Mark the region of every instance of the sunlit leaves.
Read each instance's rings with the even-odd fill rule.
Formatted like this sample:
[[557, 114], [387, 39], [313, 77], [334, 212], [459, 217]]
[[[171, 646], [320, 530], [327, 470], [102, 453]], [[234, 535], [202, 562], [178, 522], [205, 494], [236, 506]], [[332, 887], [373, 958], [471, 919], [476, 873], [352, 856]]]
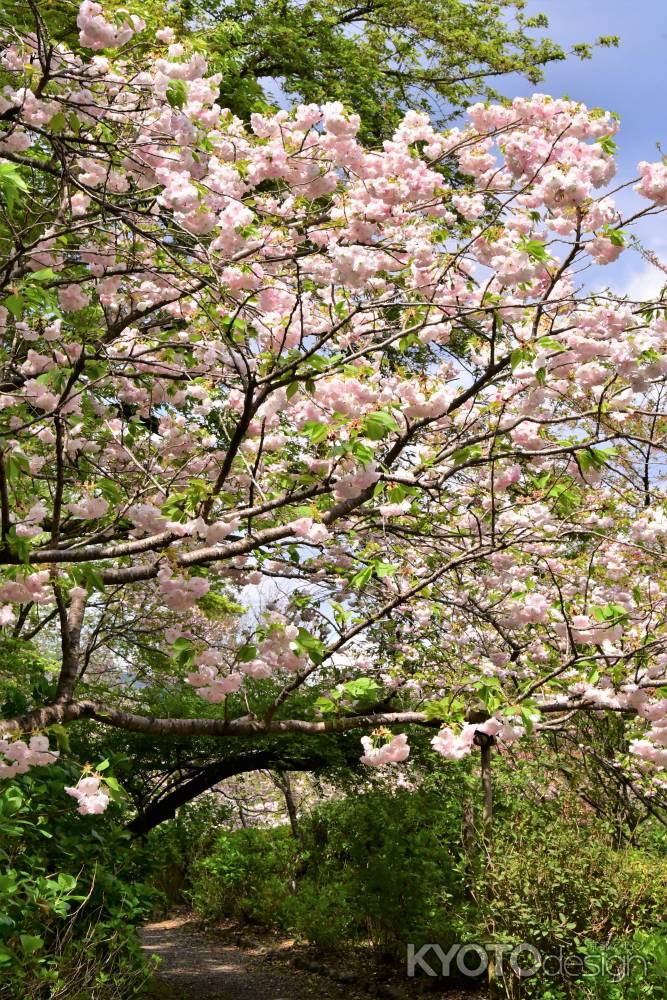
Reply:
[[10, 214], [13, 215], [14, 211], [22, 196], [28, 193], [29, 189], [27, 184], [21, 174], [19, 169], [15, 164], [5, 161], [0, 161], [0, 192]]

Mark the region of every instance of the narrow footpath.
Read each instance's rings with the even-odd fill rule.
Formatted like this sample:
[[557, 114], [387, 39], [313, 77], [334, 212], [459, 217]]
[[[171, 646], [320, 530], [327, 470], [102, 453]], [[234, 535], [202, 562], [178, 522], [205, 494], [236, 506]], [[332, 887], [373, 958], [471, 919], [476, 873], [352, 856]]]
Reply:
[[447, 1000], [486, 1000], [483, 992], [462, 992], [457, 989], [445, 990], [433, 980], [405, 980], [395, 975], [390, 982], [376, 970], [369, 971], [359, 967], [359, 957], [348, 966], [326, 964], [313, 958], [313, 951], [288, 939], [265, 935], [259, 940], [248, 936], [232, 926], [203, 929], [189, 916], [180, 916], [146, 925], [140, 933], [146, 954], [159, 956], [161, 960], [153, 988], [145, 1000], [313, 1000], [370, 1000], [374, 997], [389, 1000], [422, 1000], [437, 996]]
[[368, 994], [357, 993], [349, 987], [330, 982], [323, 977], [289, 965], [267, 960], [265, 949], [258, 942], [256, 947], [241, 945], [214, 933], [200, 931], [186, 916], [147, 925], [141, 932], [144, 948], [148, 954], [158, 955], [162, 960], [157, 977], [157, 991], [153, 993], [155, 1000], [311, 1000], [316, 996], [326, 1000], [341, 998], [367, 1000]]

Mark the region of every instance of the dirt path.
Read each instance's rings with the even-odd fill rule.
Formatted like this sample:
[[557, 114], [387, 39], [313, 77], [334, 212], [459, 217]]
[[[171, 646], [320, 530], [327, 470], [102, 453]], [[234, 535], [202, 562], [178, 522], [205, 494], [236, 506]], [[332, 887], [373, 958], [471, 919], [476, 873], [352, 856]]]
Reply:
[[368, 966], [368, 960], [350, 953], [345, 967], [322, 963], [316, 949], [267, 932], [260, 939], [250, 938], [235, 925], [221, 925], [209, 930], [203, 929], [189, 916], [180, 916], [147, 925], [140, 933], [146, 954], [160, 956], [161, 962], [153, 990], [145, 1000], [313, 1000], [371, 1000], [376, 997], [392, 1000], [426, 1000], [434, 995], [432, 988], [444, 1000], [486, 1000], [486, 993], [459, 992], [456, 988], [439, 992], [434, 981], [408, 980], [395, 973]]
[[241, 946], [234, 941], [212, 932], [201, 932], [186, 916], [147, 925], [141, 933], [145, 951], [161, 956], [162, 962], [157, 978], [157, 988], [153, 995], [156, 1000], [312, 1000], [316, 995], [324, 1000], [367, 998], [367, 994], [355, 993], [350, 987], [328, 982], [325, 978], [288, 965], [267, 960], [265, 949], [258, 943], [256, 947]]

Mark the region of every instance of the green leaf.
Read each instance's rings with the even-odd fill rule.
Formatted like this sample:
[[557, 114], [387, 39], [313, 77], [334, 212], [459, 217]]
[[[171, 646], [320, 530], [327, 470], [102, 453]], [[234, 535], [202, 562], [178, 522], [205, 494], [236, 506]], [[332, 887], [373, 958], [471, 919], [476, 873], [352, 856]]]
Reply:
[[65, 753], [69, 753], [70, 749], [69, 739], [69, 735], [66, 727], [60, 724], [53, 724], [48, 728], [48, 732], [56, 736], [59, 749]]
[[325, 647], [323, 642], [303, 628], [299, 628], [298, 638], [294, 641], [298, 651], [307, 653], [313, 663], [318, 664], [322, 662], [325, 650]]
[[316, 421], [307, 421], [303, 428], [303, 432], [314, 445], [320, 444], [322, 442], [327, 438], [329, 431], [329, 425]]
[[391, 503], [401, 503], [409, 494], [408, 488], [400, 484], [388, 490], [388, 498]]
[[480, 444], [474, 444], [459, 449], [452, 454], [452, 459], [456, 467], [471, 461], [477, 460], [482, 457], [482, 448]]
[[29, 955], [39, 950], [43, 947], [44, 942], [42, 938], [37, 936], [26, 934], [21, 934], [20, 939], [22, 948], [25, 954]]
[[372, 679], [367, 677], [362, 677], [346, 682], [343, 686], [343, 690], [346, 696], [357, 702], [360, 701], [372, 702], [376, 701], [382, 689], [378, 683]]
[[63, 890], [70, 893], [77, 885], [77, 879], [70, 874], [62, 872], [58, 874], [57, 879], [58, 886]]
[[179, 651], [192, 648], [192, 643], [188, 638], [184, 637], [179, 637], [174, 640], [172, 646], [175, 651]]
[[625, 234], [622, 229], [614, 228], [607, 228], [605, 227], [603, 231], [605, 237], [609, 239], [612, 245], [622, 247], [626, 244]]
[[63, 132], [67, 124], [67, 120], [63, 112], [59, 111], [51, 118], [48, 124], [49, 129], [52, 133], [59, 134]]
[[374, 567], [369, 565], [364, 567], [355, 574], [350, 581], [350, 585], [355, 589], [361, 589], [372, 579]]
[[607, 463], [607, 459], [616, 453], [615, 449], [602, 450], [598, 448], [588, 447], [577, 452], [576, 456], [580, 466], [584, 472], [590, 469], [598, 471], [604, 468]]
[[24, 800], [22, 793], [18, 788], [10, 786], [4, 791], [0, 800], [0, 812], [7, 816], [15, 815], [23, 808]]
[[363, 419], [361, 426], [361, 433], [372, 440], [381, 440], [391, 432], [399, 431], [399, 425], [391, 413], [385, 410], [381, 410], [376, 412], [369, 414]]
[[102, 496], [111, 504], [119, 504], [123, 498], [123, 494], [121, 489], [118, 484], [109, 478], [104, 477], [98, 480], [96, 484]]
[[24, 306], [24, 301], [23, 297], [17, 294], [8, 295], [1, 303], [6, 307], [17, 320], [21, 318]]
[[13, 524], [8, 533], [7, 538], [10, 548], [17, 556], [22, 563], [27, 564], [29, 563], [32, 547], [32, 540], [17, 536], [16, 528]]
[[609, 156], [614, 155], [618, 148], [617, 144], [612, 135], [604, 135], [595, 140], [597, 144], [601, 147], [604, 153]]
[[331, 699], [324, 696], [321, 696], [316, 699], [314, 706], [315, 710], [321, 714], [325, 715], [332, 714], [338, 711], [338, 706]]
[[533, 239], [522, 240], [518, 245], [518, 248], [529, 256], [533, 260], [540, 262], [549, 262], [551, 259], [544, 245], [541, 241]]
[[20, 481], [22, 477], [29, 474], [29, 463], [27, 457], [20, 452], [16, 451], [5, 454], [5, 467], [7, 479], [11, 485]]
[[519, 709], [520, 715], [527, 735], [531, 735], [534, 730], [534, 722], [531, 716], [532, 714], [530, 709], [526, 705], [521, 705]]
[[564, 345], [554, 338], [549, 336], [538, 338], [536, 344], [543, 348], [561, 351], [565, 350]]
[[427, 702], [422, 709], [428, 720], [438, 720], [443, 721], [449, 718], [450, 710], [449, 699], [444, 698]]
[[88, 564], [81, 567], [81, 573], [83, 582], [85, 582], [88, 590], [95, 590], [99, 592], [104, 592], [105, 588], [105, 584], [99, 571], [92, 565]]
[[365, 444], [361, 441], [357, 440], [352, 442], [343, 449], [353, 455], [361, 464], [366, 465], [370, 464], [373, 460], [375, 454], [371, 446]]
[[257, 657], [258, 651], [257, 646], [250, 644], [246, 644], [239, 648], [237, 655], [238, 660], [241, 662], [249, 662], [253, 660]]
[[535, 357], [535, 353], [533, 349], [529, 347], [523, 347], [521, 348], [516, 348], [511, 352], [510, 359], [510, 363], [512, 371], [525, 362], [531, 363]]
[[29, 276], [27, 280], [31, 282], [37, 282], [39, 283], [49, 281], [56, 279], [56, 274], [52, 268], [48, 267], [33, 272]]
[[619, 624], [628, 620], [628, 616], [625, 608], [620, 605], [613, 603], [602, 606], [591, 606], [590, 611], [594, 619], [600, 623], [608, 623], [612, 622]]
[[0, 893], [7, 894], [12, 894], [17, 891], [19, 887], [16, 878], [14, 874], [0, 874]]
[[186, 102], [187, 98], [187, 88], [184, 80], [171, 80], [167, 88], [166, 93], [167, 101], [172, 108], [182, 108]]
[[19, 197], [18, 195], [27, 193], [29, 189], [27, 184], [21, 176], [16, 165], [9, 162], [0, 162], [0, 190], [7, 206], [9, 213], [13, 214], [14, 208]]

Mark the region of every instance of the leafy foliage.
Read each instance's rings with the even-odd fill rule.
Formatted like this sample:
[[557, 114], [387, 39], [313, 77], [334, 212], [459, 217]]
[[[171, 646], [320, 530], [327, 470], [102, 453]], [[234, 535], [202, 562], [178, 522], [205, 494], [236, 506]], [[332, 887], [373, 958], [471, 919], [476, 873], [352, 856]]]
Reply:
[[73, 780], [77, 770], [74, 765], [57, 765], [25, 776], [0, 790], [0, 970], [3, 996], [18, 1000], [44, 1000], [57, 996], [61, 1000], [98, 1000], [134, 994], [149, 975], [135, 933], [136, 926], [149, 915], [157, 897], [153, 889], [135, 879], [138, 869], [129, 849], [129, 838], [115, 816], [93, 819], [72, 814], [62, 784]]
[[[549, 25], [545, 16], [526, 17], [523, 3], [506, 0], [496, 4], [466, 0], [376, 0], [350, 4], [342, 0], [196, 0], [187, 0], [174, 10], [174, 19], [193, 20], [216, 64], [225, 71], [222, 102], [244, 116], [257, 108], [259, 98], [270, 99], [271, 89], [261, 90], [264, 80], [278, 80], [287, 93], [306, 102], [341, 101], [361, 115], [365, 138], [372, 140], [388, 137], [407, 107], [431, 111], [442, 123], [469, 101], [480, 96], [495, 96], [496, 78], [512, 72], [524, 73], [534, 83], [541, 79], [544, 65], [567, 56], [563, 48], [538, 34]], [[590, 47], [580, 47], [579, 56], [590, 56]], [[606, 37], [602, 44], [614, 44], [614, 39]]]

